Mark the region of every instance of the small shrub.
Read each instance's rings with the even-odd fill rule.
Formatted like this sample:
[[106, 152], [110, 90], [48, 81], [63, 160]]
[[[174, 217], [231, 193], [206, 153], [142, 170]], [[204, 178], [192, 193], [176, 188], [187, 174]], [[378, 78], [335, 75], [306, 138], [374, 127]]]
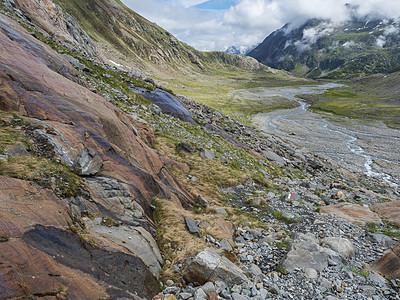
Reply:
[[282, 266], [278, 266], [277, 271], [282, 274], [285, 275], [289, 274], [288, 273], [288, 271], [284, 268]]
[[113, 219], [107, 216], [104, 216], [102, 219], [102, 220], [101, 224], [108, 227], [119, 226], [119, 223], [117, 222]]
[[92, 220], [96, 219], [95, 218], [95, 216], [92, 212], [88, 211], [82, 211], [81, 214], [82, 217], [86, 217]]

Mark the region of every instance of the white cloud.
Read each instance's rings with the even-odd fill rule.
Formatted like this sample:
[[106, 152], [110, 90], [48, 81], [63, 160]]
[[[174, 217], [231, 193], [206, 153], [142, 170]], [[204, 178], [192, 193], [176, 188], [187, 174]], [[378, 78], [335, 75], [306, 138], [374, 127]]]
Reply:
[[323, 22], [316, 27], [314, 27], [308, 28], [303, 30], [303, 35], [301, 40], [294, 43], [298, 51], [303, 52], [309, 50], [310, 50], [312, 45], [317, 42], [318, 39], [324, 36], [331, 34], [334, 30], [331, 23]]
[[207, 0], [181, 0], [177, 3], [181, 3], [185, 8], [201, 4], [207, 2]]
[[382, 35], [381, 35], [377, 38], [376, 42], [377, 46], [383, 48], [386, 43], [386, 37]]
[[[361, 15], [372, 14], [386, 18], [395, 18], [400, 16], [400, 0], [394, 0], [238, 0], [236, 5], [225, 11], [201, 10], [193, 6], [207, 1], [199, 0], [122, 0], [126, 5], [172, 33], [179, 39], [200, 50], [223, 50], [230, 46], [249, 46], [259, 43], [273, 31], [278, 29], [286, 23], [292, 23], [292, 27], [300, 25], [310, 18], [324, 18], [336, 23], [346, 20], [349, 16], [349, 12], [346, 7], [346, 3], [359, 6], [357, 12]], [[318, 32], [318, 34], [329, 34], [329, 32]]]
[[399, 27], [396, 27], [392, 25], [391, 25], [387, 27], [386, 27], [384, 31], [384, 35], [386, 36], [396, 34], [400, 33], [399, 32]]
[[348, 48], [353, 47], [358, 45], [353, 41], [348, 41], [346, 42], [342, 45], [346, 48]]

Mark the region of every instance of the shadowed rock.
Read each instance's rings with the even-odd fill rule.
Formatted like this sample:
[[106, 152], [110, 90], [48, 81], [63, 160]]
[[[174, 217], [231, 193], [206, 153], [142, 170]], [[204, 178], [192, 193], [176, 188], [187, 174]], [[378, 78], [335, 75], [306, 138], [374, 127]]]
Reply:
[[177, 150], [179, 151], [182, 150], [186, 152], [191, 153], [195, 152], [195, 149], [190, 145], [184, 142], [180, 142], [177, 146]]
[[391, 279], [400, 279], [400, 243], [398, 243], [391, 251], [385, 254], [385, 255], [375, 262], [370, 265], [372, 269], [377, 271], [386, 278]]
[[[137, 296], [149, 299], [154, 293], [159, 291], [158, 282], [141, 260], [135, 256], [120, 252], [113, 252], [93, 247], [87, 244], [83, 245], [78, 236], [50, 227], [35, 226], [35, 229], [24, 235], [23, 240], [35, 248], [51, 257], [55, 257], [55, 263], [83, 272], [87, 276], [97, 278], [102, 282], [103, 287], [112, 298], [117, 297], [130, 297], [133, 290], [137, 292]], [[70, 295], [80, 296], [75, 291], [71, 291]], [[61, 272], [56, 275], [63, 277]]]
[[193, 119], [192, 115], [186, 108], [182, 102], [178, 98], [171, 94], [163, 90], [156, 88], [153, 92], [146, 89], [142, 88], [135, 87], [131, 87], [131, 90], [141, 95], [148, 100], [152, 102], [160, 107], [163, 113], [171, 115], [181, 120], [193, 124], [197, 124]]
[[210, 204], [208, 200], [201, 195], [198, 195], [197, 199], [196, 197], [196, 203], [203, 207], [208, 207]]
[[190, 234], [193, 234], [199, 236], [197, 237], [201, 237], [201, 234], [199, 229], [194, 220], [190, 218], [185, 218], [185, 222]]

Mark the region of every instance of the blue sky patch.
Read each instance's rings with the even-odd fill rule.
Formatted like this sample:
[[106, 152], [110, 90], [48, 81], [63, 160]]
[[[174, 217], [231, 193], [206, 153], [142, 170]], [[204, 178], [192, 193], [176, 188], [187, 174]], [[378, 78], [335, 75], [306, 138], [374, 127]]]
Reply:
[[204, 9], [223, 10], [228, 9], [232, 6], [233, 6], [238, 2], [234, 0], [210, 0], [208, 1], [203, 3], [195, 6], [196, 8], [200, 9]]

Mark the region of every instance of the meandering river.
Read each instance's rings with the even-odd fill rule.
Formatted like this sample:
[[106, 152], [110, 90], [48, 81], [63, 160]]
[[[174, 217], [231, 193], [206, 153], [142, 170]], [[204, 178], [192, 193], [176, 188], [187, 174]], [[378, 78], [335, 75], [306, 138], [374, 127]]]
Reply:
[[355, 171], [364, 173], [369, 176], [378, 178], [393, 186], [398, 187], [400, 183], [400, 131], [388, 128], [380, 121], [368, 122], [334, 116], [325, 116], [313, 113], [308, 110], [309, 105], [299, 99], [295, 95], [318, 93], [323, 93], [328, 89], [341, 86], [334, 83], [312, 86], [294, 86], [267, 88], [259, 88], [237, 91], [238, 96], [256, 99], [280, 96], [298, 102], [299, 106], [292, 109], [279, 110], [268, 113], [262, 113], [255, 115], [253, 120], [262, 130], [282, 137], [317, 154], [327, 157]]

